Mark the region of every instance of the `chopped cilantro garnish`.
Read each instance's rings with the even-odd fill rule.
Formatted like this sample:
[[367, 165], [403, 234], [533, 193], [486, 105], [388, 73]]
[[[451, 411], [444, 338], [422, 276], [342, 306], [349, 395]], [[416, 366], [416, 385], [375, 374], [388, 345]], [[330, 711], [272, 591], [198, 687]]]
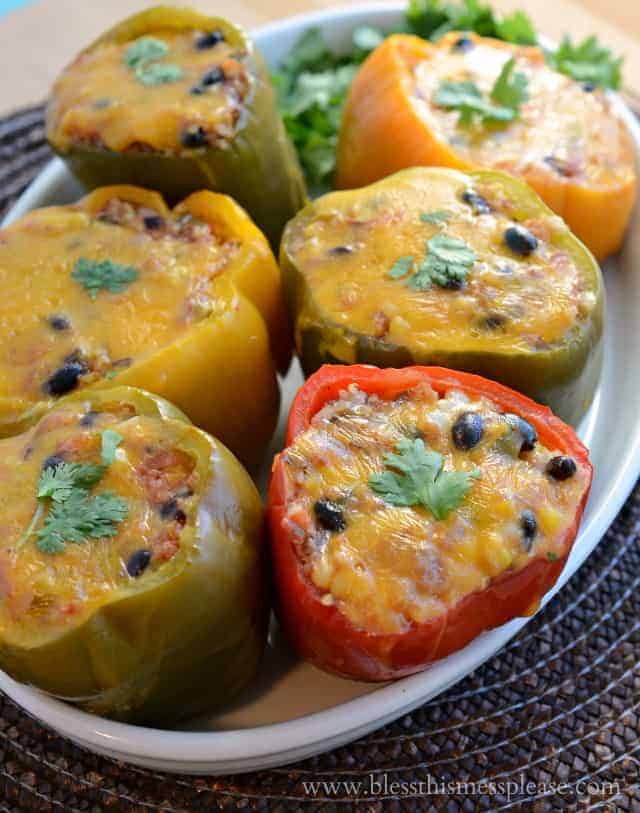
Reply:
[[400, 278], [406, 275], [412, 267], [414, 259], [413, 256], [407, 255], [398, 257], [388, 272], [388, 276], [394, 279]]
[[101, 465], [63, 462], [52, 468], [46, 468], [41, 474], [38, 486], [37, 495], [39, 499], [48, 498], [55, 502], [63, 502], [76, 490], [88, 490], [102, 478], [106, 467]]
[[437, 234], [427, 242], [428, 254], [416, 273], [409, 282], [410, 287], [416, 290], [426, 290], [433, 284], [447, 288], [453, 288], [460, 287], [465, 281], [469, 271], [476, 259], [476, 255], [463, 240], [444, 234]]
[[537, 41], [537, 37], [535, 29], [531, 20], [526, 13], [517, 9], [514, 13], [496, 21], [496, 35], [499, 39], [516, 44], [525, 45], [535, 45]]
[[104, 466], [107, 466], [114, 462], [116, 454], [116, 450], [123, 438], [119, 433], [114, 430], [108, 429], [102, 433], [102, 459]]
[[450, 215], [447, 211], [443, 210], [437, 210], [432, 212], [421, 212], [420, 217], [421, 222], [425, 223], [434, 224], [440, 224], [447, 221]]
[[89, 539], [97, 539], [111, 537], [117, 533], [116, 525], [127, 517], [127, 505], [124, 499], [109, 492], [104, 492], [95, 496], [89, 496], [83, 490], [75, 490], [64, 502], [52, 504], [42, 526], [37, 533], [39, 551], [47, 553], [61, 553], [68, 542], [79, 544]]
[[139, 272], [136, 268], [122, 265], [109, 260], [100, 261], [90, 260], [86, 258], [80, 258], [76, 262], [71, 275], [74, 280], [85, 287], [93, 300], [102, 289], [115, 293], [121, 292], [129, 284], [139, 278]]
[[495, 82], [491, 91], [491, 99], [496, 102], [514, 111], [514, 118], [519, 110], [520, 106], [528, 100], [528, 83], [525, 74], [518, 72], [514, 73], [515, 63], [515, 59], [511, 58], [504, 64], [498, 77]]
[[442, 81], [434, 97], [435, 104], [447, 109], [454, 109], [460, 112], [459, 122], [463, 125], [468, 125], [473, 122], [474, 116], [478, 116], [482, 123], [506, 123], [517, 117], [521, 105], [528, 97], [526, 76], [519, 71], [512, 75], [516, 62], [512, 57], [504, 65], [492, 88], [489, 101], [485, 98], [475, 83], [467, 80], [458, 82]]
[[480, 472], [477, 468], [469, 472], [455, 471], [444, 471], [444, 461], [442, 455], [426, 448], [423, 439], [406, 440], [398, 442], [396, 454], [391, 453], [384, 456], [385, 471], [372, 475], [369, 480], [369, 487], [391, 505], [402, 506], [422, 505], [430, 511], [436, 519], [442, 520], [458, 507], [471, 487], [471, 480], [480, 476]]
[[162, 58], [168, 51], [168, 46], [166, 42], [157, 38], [150, 36], [143, 36], [136, 40], [128, 46], [124, 53], [124, 61], [126, 66], [131, 69], [134, 69], [145, 63]]
[[557, 554], [554, 552], [548, 552], [547, 554], [547, 558], [551, 561], [555, 561], [559, 558]]
[[36, 533], [38, 549], [46, 553], [58, 553], [63, 551], [67, 542], [81, 543], [90, 538], [94, 539], [113, 536], [117, 532], [116, 523], [122, 521], [127, 515], [127, 505], [124, 499], [108, 492], [93, 496], [88, 491], [101, 480], [108, 466], [115, 457], [115, 450], [122, 438], [116, 431], [106, 430], [102, 436], [102, 465], [61, 462], [53, 468], [45, 468], [40, 475], [37, 491], [38, 506], [27, 529], [18, 543], [18, 548], [33, 534], [38, 523], [45, 512], [48, 500], [48, 511], [40, 528]]
[[153, 64], [139, 66], [136, 70], [136, 78], [143, 84], [147, 86], [155, 86], [179, 81], [184, 75], [183, 69], [176, 65], [167, 63], [151, 63]]
[[600, 45], [596, 37], [592, 36], [585, 39], [579, 44], [573, 45], [566, 34], [558, 49], [547, 54], [547, 59], [555, 69], [578, 81], [613, 89], [620, 88], [622, 58], [614, 58], [611, 50]]

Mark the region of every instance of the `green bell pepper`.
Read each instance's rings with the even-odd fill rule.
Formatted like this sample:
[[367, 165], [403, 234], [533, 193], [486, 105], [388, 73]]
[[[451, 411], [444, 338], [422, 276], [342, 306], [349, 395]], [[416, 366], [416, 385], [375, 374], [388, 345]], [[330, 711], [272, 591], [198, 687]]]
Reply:
[[[305, 202], [306, 191], [303, 177], [295, 152], [276, 109], [275, 95], [264, 60], [249, 37], [238, 27], [226, 20], [179, 7], [157, 6], [135, 14], [110, 29], [85, 49], [68, 67], [54, 86], [47, 112], [47, 137], [53, 149], [63, 158], [74, 175], [88, 188], [124, 183], [134, 184], [159, 191], [171, 204], [200, 189], [210, 189], [231, 195], [246, 209], [276, 249], [285, 224]], [[156, 150], [145, 144], [143, 149], [136, 149], [136, 143], [124, 151], [105, 148], [98, 137], [94, 142], [69, 143], [59, 129], [57, 90], [61, 81], [88, 54], [105, 45], [129, 43], [145, 36], [186, 30], [221, 32], [226, 42], [246, 54], [249, 78], [249, 86], [231, 142], [221, 146], [198, 146], [191, 148], [176, 143], [174, 150]], [[117, 100], [117, 79], [112, 93]], [[121, 115], [127, 115], [124, 106]], [[152, 106], [148, 116], [153, 116]]]
[[[263, 508], [258, 492], [244, 469], [222, 444], [190, 424], [186, 416], [163, 399], [134, 388], [122, 387], [68, 396], [23, 435], [1, 440], [0, 479], [5, 479], [0, 504], [0, 520], [8, 530], [0, 557], [3, 601], [0, 613], [0, 667], [15, 678], [97, 714], [139, 723], [165, 723], [210, 709], [226, 701], [253, 678], [265, 645], [269, 614], [262, 560]], [[60, 531], [62, 542], [52, 551], [52, 538], [43, 536], [47, 515], [25, 533], [26, 522], [35, 503], [54, 505], [56, 498], [36, 498], [45, 471], [59, 473], [60, 456], [67, 462], [96, 462], [101, 427], [104, 451], [105, 425], [119, 446], [95, 492], [112, 493], [129, 505], [129, 512], [112, 537], [75, 539]], [[177, 498], [161, 504], [127, 484], [145, 482], [145, 489], [163, 489], [164, 479], [175, 485], [175, 467], [162, 470], [158, 461], [146, 470], [138, 455], [148, 454], [151, 441], [161, 450], [177, 450], [177, 459], [192, 460], [191, 490], [182, 485]], [[179, 543], [156, 545], [154, 531], [172, 527], [179, 532]]]
[[[482, 171], [467, 173], [437, 168], [407, 169], [362, 189], [330, 193], [309, 204], [286, 227], [279, 255], [284, 285], [295, 330], [296, 348], [307, 376], [326, 363], [362, 363], [385, 367], [436, 365], [478, 374], [499, 381], [550, 407], [565, 420], [576, 425], [593, 399], [601, 371], [604, 294], [601, 272], [593, 256], [527, 185], [504, 173]], [[518, 235], [526, 226], [531, 244], [519, 246]], [[511, 231], [512, 249], [505, 234]]]

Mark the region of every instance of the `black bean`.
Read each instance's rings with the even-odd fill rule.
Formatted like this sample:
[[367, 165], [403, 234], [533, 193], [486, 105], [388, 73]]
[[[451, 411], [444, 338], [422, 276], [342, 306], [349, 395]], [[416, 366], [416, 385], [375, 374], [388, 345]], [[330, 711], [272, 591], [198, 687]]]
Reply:
[[452, 439], [454, 444], [458, 449], [465, 450], [469, 450], [474, 447], [481, 441], [484, 431], [484, 422], [481, 415], [471, 412], [465, 412], [460, 415], [452, 426]]
[[46, 392], [53, 396], [61, 396], [75, 389], [78, 385], [79, 379], [86, 371], [86, 366], [80, 362], [75, 361], [65, 362], [45, 383], [44, 387]]
[[570, 456], [559, 455], [550, 459], [546, 467], [546, 473], [555, 480], [562, 481], [569, 479], [575, 475], [577, 468], [575, 461]]
[[319, 523], [326, 529], [330, 531], [337, 532], [343, 531], [346, 527], [346, 523], [342, 509], [337, 503], [329, 500], [317, 500], [314, 505], [314, 513]]
[[200, 125], [196, 127], [193, 127], [184, 131], [181, 136], [181, 142], [184, 147], [189, 148], [196, 148], [208, 145], [209, 141], [208, 135]]
[[544, 162], [550, 167], [559, 175], [562, 177], [568, 177], [570, 173], [568, 167], [567, 162], [552, 155], [548, 155], [544, 158]]
[[79, 420], [79, 425], [83, 427], [92, 427], [94, 424], [96, 419], [99, 414], [97, 411], [90, 410]]
[[137, 549], [130, 557], [126, 565], [126, 568], [129, 575], [134, 578], [138, 577], [147, 569], [152, 557], [152, 552], [148, 549]]
[[333, 256], [349, 255], [354, 251], [353, 247], [348, 245], [339, 245], [331, 247], [329, 250], [328, 248], [328, 253]]
[[474, 44], [472, 39], [466, 36], [462, 36], [452, 45], [452, 50], [463, 52], [467, 52], [474, 48]]
[[51, 328], [56, 331], [63, 331], [67, 330], [72, 326], [68, 318], [62, 315], [54, 314], [49, 317], [48, 322]]
[[46, 471], [54, 469], [60, 465], [65, 462], [64, 457], [60, 455], [56, 454], [52, 454], [45, 459], [42, 465], [42, 471]]
[[491, 213], [493, 210], [487, 199], [471, 190], [466, 190], [461, 197], [463, 202], [472, 207], [474, 214], [484, 214]]
[[536, 517], [533, 511], [527, 509], [523, 511], [520, 519], [520, 523], [523, 535], [524, 544], [527, 551], [531, 550], [533, 540], [537, 533], [537, 522]]
[[220, 67], [216, 65], [216, 67], [206, 72], [202, 77], [201, 81], [201, 85], [207, 87], [224, 81], [225, 77], [224, 73]]
[[190, 93], [193, 95], [200, 95], [204, 94], [205, 90], [201, 85], [195, 85], [190, 88]]
[[589, 93], [594, 92], [596, 88], [596, 84], [594, 82], [588, 81], [584, 83], [583, 83], [582, 87], [584, 91]]
[[213, 30], [215, 31], [208, 32], [200, 36], [196, 40], [195, 45], [198, 50], [205, 50], [213, 47], [221, 42], [225, 40], [223, 33], [219, 30]]
[[538, 439], [536, 430], [529, 422], [515, 414], [507, 413], [502, 416], [510, 427], [521, 436], [520, 448], [519, 452], [533, 451]]
[[457, 279], [453, 278], [449, 278], [444, 285], [440, 287], [450, 290], [459, 290], [463, 288], [465, 284], [464, 280]]
[[506, 244], [513, 252], [522, 256], [528, 256], [537, 248], [538, 242], [535, 236], [529, 231], [522, 226], [516, 225], [506, 229], [504, 233], [504, 240]]
[[497, 313], [494, 313], [487, 315], [484, 321], [484, 326], [489, 330], [497, 330], [500, 328], [504, 327], [508, 320], [504, 315]]
[[146, 229], [153, 231], [154, 230], [158, 230], [164, 228], [165, 224], [165, 220], [159, 215], [148, 215], [143, 218], [143, 223]]
[[171, 498], [160, 506], [160, 515], [162, 519], [175, 521], [182, 525], [184, 525], [186, 521], [186, 514], [179, 506], [175, 498]]

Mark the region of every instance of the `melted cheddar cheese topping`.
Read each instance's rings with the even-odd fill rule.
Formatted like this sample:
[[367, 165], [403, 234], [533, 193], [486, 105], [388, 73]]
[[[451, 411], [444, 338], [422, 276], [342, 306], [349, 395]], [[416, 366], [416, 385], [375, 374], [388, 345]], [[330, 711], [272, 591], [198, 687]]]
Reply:
[[[588, 482], [588, 474], [578, 462], [572, 476], [560, 482], [548, 474], [549, 461], [560, 453], [537, 442], [528, 450], [514, 416], [504, 416], [488, 398], [471, 399], [460, 391], [450, 390], [441, 397], [428, 385], [421, 385], [391, 401], [368, 395], [353, 385], [336, 400], [325, 405], [313, 418], [310, 427], [283, 452], [287, 489], [286, 523], [296, 543], [302, 565], [326, 604], [335, 605], [359, 628], [376, 633], [396, 633], [441, 614], [465, 596], [486, 587], [491, 580], [510, 570], [519, 570], [535, 557], [557, 558], [564, 555], [562, 537], [570, 527]], [[391, 506], [368, 485], [371, 475], [384, 469], [383, 455], [396, 451], [398, 440], [421, 437], [426, 447], [444, 456], [444, 469], [470, 472], [477, 468], [480, 475], [458, 507], [442, 520], [437, 520], [425, 506]], [[470, 449], [460, 449], [452, 440], [452, 427], [464, 412], [480, 416], [484, 428], [481, 440]], [[331, 523], [323, 519], [327, 502], [340, 521]]]
[[[218, 238], [209, 225], [185, 214], [177, 218], [160, 217], [156, 211], [114, 197], [95, 215], [71, 205], [36, 210], [0, 233], [0, 267], [4, 286], [0, 312], [0, 398], [4, 398], [7, 410], [15, 402], [16, 414], [26, 405], [91, 383], [106, 376], [112, 377], [141, 357], [173, 343], [200, 320], [227, 308], [226, 300], [215, 293], [215, 281], [238, 250], [238, 241]], [[73, 275], [83, 261], [100, 263], [108, 260], [135, 272], [138, 276], [122, 285], [120, 290], [101, 289], [95, 295]], [[72, 377], [65, 381], [65, 369]]]
[[[455, 38], [448, 37], [439, 47], [432, 49], [430, 60], [418, 63], [414, 70], [413, 103], [416, 111], [440, 141], [451, 144], [460, 157], [474, 165], [503, 170], [518, 175], [534, 172], [556, 179], [565, 178], [575, 183], [597, 185], [625, 184], [633, 177], [633, 166], [628, 160], [628, 134], [612, 108], [611, 100], [604, 91], [580, 83], [550, 68], [538, 48], [509, 47], [486, 38], [478, 42], [464, 37], [465, 47], [457, 47]], [[434, 103], [441, 82], [473, 82], [487, 99], [503, 66], [513, 55], [516, 70], [527, 77], [528, 100], [521, 107], [517, 118], [506, 125], [486, 126], [478, 121], [469, 126], [460, 124], [458, 110], [447, 110]]]
[[[0, 524], [3, 530], [0, 551], [0, 634], [3, 641], [28, 635], [31, 640], [85, 617], [100, 602], [122, 588], [149, 577], [178, 555], [192, 537], [197, 514], [199, 479], [195, 455], [168, 426], [167, 421], [137, 415], [131, 405], [106, 402], [95, 412], [90, 403], [76, 402], [53, 410], [27, 433], [3, 441], [3, 454], [0, 460]], [[121, 438], [114, 459], [90, 494], [112, 493], [126, 501], [127, 513], [113, 537], [66, 544], [61, 552], [50, 553], [39, 550], [37, 532], [43, 520], [38, 522], [31, 536], [24, 535], [38, 506], [37, 491], [42, 469], [54, 470], [61, 462], [100, 464], [102, 435], [105, 430], [116, 431]], [[180, 431], [189, 431], [190, 427], [179, 422]]]
[[[228, 145], [235, 135], [250, 85], [246, 52], [225, 41], [222, 32], [180, 31], [161, 30], [148, 35], [166, 45], [166, 53], [157, 59], [143, 60], [135, 66], [127, 65], [127, 50], [142, 39], [121, 43], [105, 43], [79, 55], [54, 84], [47, 122], [48, 135], [57, 148], [65, 151], [76, 144], [117, 151], [157, 151], [174, 154], [189, 149], [208, 146], [221, 147]], [[145, 71], [157, 71], [165, 66], [176, 71], [172, 80], [150, 84], [144, 82]], [[212, 44], [202, 47], [208, 36]]]
[[[295, 221], [287, 236], [287, 251], [309, 290], [309, 307], [304, 306], [297, 326], [300, 331], [320, 317], [351, 332], [367, 335], [386, 343], [425, 353], [438, 349], [454, 352], [462, 347], [472, 352], [509, 350], [542, 351], [564, 341], [590, 318], [597, 301], [591, 270], [582, 269], [559, 235], [568, 235], [563, 222], [553, 214], [522, 220], [519, 203], [508, 198], [501, 183], [494, 179], [476, 180], [457, 172], [424, 170], [424, 176], [412, 172], [396, 176], [394, 184], [384, 182], [356, 194], [340, 192], [324, 196]], [[455, 290], [434, 284], [424, 290], [412, 289], [411, 278], [428, 254], [427, 242], [442, 235], [462, 242], [476, 255], [463, 284]], [[516, 225], [525, 228], [537, 241], [536, 249], [524, 257], [516, 253], [505, 243], [505, 232]], [[412, 268], [402, 279], [391, 276], [395, 261], [404, 256], [412, 262]], [[424, 215], [442, 216], [441, 222], [424, 222]]]

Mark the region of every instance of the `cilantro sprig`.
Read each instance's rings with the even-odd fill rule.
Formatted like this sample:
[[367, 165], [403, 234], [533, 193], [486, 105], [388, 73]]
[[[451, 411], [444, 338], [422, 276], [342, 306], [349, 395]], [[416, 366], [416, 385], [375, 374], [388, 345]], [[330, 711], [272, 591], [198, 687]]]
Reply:
[[102, 261], [92, 260], [82, 257], [77, 260], [71, 275], [72, 279], [82, 285], [94, 300], [100, 291], [105, 290], [114, 293], [118, 293], [122, 291], [131, 283], [139, 278], [140, 272], [136, 268], [116, 263], [108, 259]]
[[165, 41], [151, 36], [143, 36], [131, 43], [124, 52], [123, 60], [126, 67], [134, 71], [137, 80], [144, 85], [151, 86], [179, 81], [184, 74], [183, 69], [174, 64], [157, 62], [168, 53], [169, 47]]
[[[476, 256], [472, 249], [460, 238], [442, 233], [438, 233], [427, 242], [427, 254], [407, 283], [410, 288], [417, 291], [426, 291], [434, 284], [444, 288], [460, 288], [465, 281], [469, 272], [476, 260]], [[387, 273], [390, 278], [399, 279], [407, 275], [415, 267], [415, 258], [411, 255], [406, 255], [398, 258]]]
[[[391, 31], [383, 32], [374, 28], [367, 27], [354, 30], [351, 45], [339, 53], [332, 52], [318, 29], [309, 29], [300, 39], [273, 77], [285, 126], [295, 146], [309, 184], [316, 191], [322, 191], [331, 186], [335, 163], [335, 152], [343, 107], [350, 84], [361, 62]], [[469, 31], [521, 45], [535, 45], [539, 39], [530, 18], [522, 10], [503, 17], [478, 0], [410, 0], [400, 30], [434, 41], [449, 31]], [[616, 59], [608, 49], [601, 46], [594, 36], [575, 46], [566, 37], [557, 50], [545, 53], [549, 63], [557, 70], [577, 80], [608, 88], [619, 88], [621, 59]], [[496, 108], [516, 109], [514, 105], [489, 99], [484, 101], [493, 115]], [[475, 106], [479, 101], [475, 97], [471, 102]], [[512, 114], [498, 113], [504, 117]]]
[[369, 480], [369, 487], [388, 503], [395, 506], [411, 506], [420, 505], [428, 509], [437, 520], [442, 520], [459, 507], [472, 485], [472, 480], [480, 477], [479, 468], [469, 472], [444, 470], [444, 460], [442, 455], [426, 448], [423, 439], [404, 439], [397, 444], [396, 453], [386, 454], [383, 459], [385, 470], [372, 475]]
[[455, 82], [446, 80], [441, 83], [434, 97], [435, 104], [446, 109], [460, 111], [459, 123], [464, 126], [472, 124], [476, 116], [482, 124], [488, 123], [497, 124], [510, 122], [518, 116], [521, 105], [528, 100], [527, 79], [523, 73], [514, 71], [516, 59], [510, 58], [504, 65], [491, 90], [487, 99], [475, 83], [468, 80]]
[[601, 46], [595, 36], [586, 37], [580, 44], [573, 45], [566, 34], [558, 49], [547, 53], [547, 59], [554, 69], [571, 77], [576, 80], [596, 86], [614, 89], [619, 89], [621, 81], [621, 68], [623, 59], [614, 57], [610, 49]]
[[[62, 462], [41, 472], [37, 489], [38, 506], [27, 529], [18, 543], [19, 548], [35, 533], [37, 538], [37, 548], [43, 552], [51, 554], [63, 552], [68, 542], [79, 544], [87, 540], [112, 537], [117, 533], [117, 524], [126, 518], [128, 511], [126, 500], [108, 491], [97, 495], [90, 495], [90, 489], [100, 482], [108, 467], [115, 459], [116, 449], [123, 437], [111, 429], [102, 433], [102, 464], [87, 464], [71, 462]], [[36, 529], [44, 514], [44, 520], [40, 528]]]

